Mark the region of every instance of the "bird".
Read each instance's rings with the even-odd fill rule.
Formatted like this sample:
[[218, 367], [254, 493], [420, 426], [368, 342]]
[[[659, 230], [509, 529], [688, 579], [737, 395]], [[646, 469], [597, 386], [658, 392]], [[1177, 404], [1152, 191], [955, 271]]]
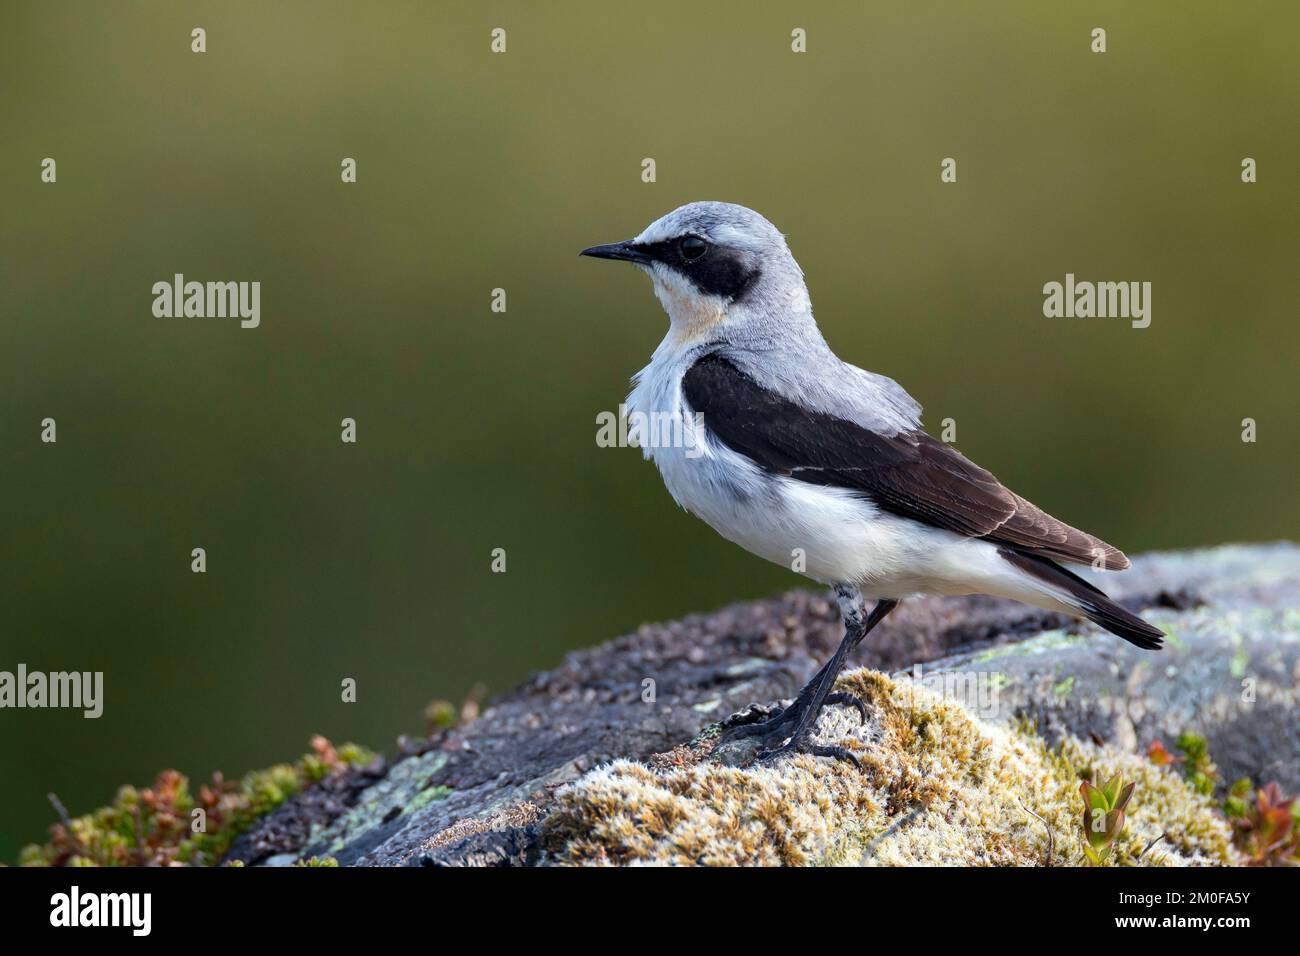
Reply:
[[670, 416], [677, 440], [644, 440], [642, 447], [677, 504], [750, 553], [795, 570], [833, 590], [845, 633], [834, 654], [790, 703], [732, 728], [739, 735], [758, 738], [758, 760], [797, 752], [856, 761], [845, 748], [816, 743], [812, 733], [818, 713], [828, 704], [862, 704], [832, 689], [849, 653], [903, 600], [913, 595], [988, 594], [1088, 620], [1143, 649], [1160, 649], [1163, 633], [1062, 565], [1081, 564], [1100, 570], [1127, 570], [1131, 563], [1119, 549], [1044, 512], [921, 426], [921, 406], [895, 380], [842, 361], [818, 329], [803, 273], [781, 232], [763, 216], [740, 204], [702, 200], [684, 205], [657, 219], [633, 239], [583, 249], [581, 256], [628, 262], [647, 273], [670, 324], [647, 366], [634, 376], [626, 408], [647, 418]]

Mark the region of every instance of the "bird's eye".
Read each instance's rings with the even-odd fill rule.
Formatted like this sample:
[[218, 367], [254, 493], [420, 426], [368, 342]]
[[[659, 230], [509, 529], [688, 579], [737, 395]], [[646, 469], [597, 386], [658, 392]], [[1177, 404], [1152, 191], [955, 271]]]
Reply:
[[708, 251], [708, 243], [702, 238], [695, 236], [687, 236], [680, 240], [679, 249], [681, 256], [688, 261], [698, 260]]

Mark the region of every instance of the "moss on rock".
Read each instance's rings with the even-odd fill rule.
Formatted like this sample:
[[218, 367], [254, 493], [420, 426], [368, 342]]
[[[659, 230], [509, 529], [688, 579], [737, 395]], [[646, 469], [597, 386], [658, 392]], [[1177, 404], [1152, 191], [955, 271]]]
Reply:
[[837, 688], [857, 695], [868, 708], [865, 723], [846, 707], [828, 708], [818, 722], [817, 739], [847, 747], [859, 757], [861, 770], [847, 762], [796, 754], [770, 765], [724, 766], [710, 759], [715, 737], [702, 733], [687, 752], [649, 765], [623, 760], [590, 772], [558, 793], [556, 807], [542, 824], [543, 844], [553, 861], [570, 864], [849, 865], [1074, 865], [1083, 859], [1083, 806], [1078, 792], [1081, 779], [1105, 779], [1116, 773], [1137, 786], [1109, 861], [1117, 865], [1216, 865], [1240, 863], [1226, 822], [1209, 800], [1176, 774], [1134, 755], [1068, 738], [1052, 749], [1028, 727], [1010, 728], [980, 720], [958, 702], [915, 683], [863, 669], [842, 676]]

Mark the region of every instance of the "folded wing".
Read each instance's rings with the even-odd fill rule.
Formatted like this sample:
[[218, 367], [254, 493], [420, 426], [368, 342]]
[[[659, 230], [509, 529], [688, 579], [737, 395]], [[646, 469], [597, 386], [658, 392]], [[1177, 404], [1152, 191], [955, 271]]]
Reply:
[[767, 471], [811, 483], [842, 488], [864, 494], [884, 510], [960, 534], [1012, 545], [1046, 558], [1112, 569], [1129, 568], [1129, 561], [1119, 550], [1054, 518], [1002, 485], [990, 472], [974, 464], [950, 446], [917, 429], [886, 436], [832, 415], [812, 410], [762, 387], [723, 356], [710, 354], [697, 361], [683, 377], [683, 396], [694, 411], [703, 414], [705, 428], [717, 439]]

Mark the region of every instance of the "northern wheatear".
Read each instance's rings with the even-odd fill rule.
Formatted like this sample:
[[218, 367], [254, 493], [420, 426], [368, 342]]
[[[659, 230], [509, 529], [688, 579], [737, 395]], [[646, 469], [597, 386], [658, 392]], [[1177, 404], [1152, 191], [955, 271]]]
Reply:
[[[805, 575], [834, 588], [846, 630], [837, 651], [788, 707], [742, 733], [759, 736], [768, 756], [795, 750], [841, 758], [847, 751], [810, 744], [807, 733], [829, 694], [847, 655], [904, 597], [914, 594], [949, 595], [985, 593], [1085, 618], [1144, 649], [1159, 649], [1163, 634], [1057, 562], [1115, 570], [1130, 567], [1123, 552], [1056, 519], [1000, 484], [993, 475], [920, 428], [920, 406], [895, 381], [841, 361], [827, 345], [814, 319], [802, 271], [780, 233], [766, 218], [740, 205], [700, 201], [677, 208], [628, 241], [585, 249], [581, 255], [632, 262], [648, 273], [671, 325], [648, 365], [636, 375], [627, 407], [649, 415], [671, 415], [685, 423], [686, 442], [644, 446], [675, 500], [726, 538], [769, 560], [789, 567], [802, 554]], [[868, 614], [864, 594], [877, 602]]]

